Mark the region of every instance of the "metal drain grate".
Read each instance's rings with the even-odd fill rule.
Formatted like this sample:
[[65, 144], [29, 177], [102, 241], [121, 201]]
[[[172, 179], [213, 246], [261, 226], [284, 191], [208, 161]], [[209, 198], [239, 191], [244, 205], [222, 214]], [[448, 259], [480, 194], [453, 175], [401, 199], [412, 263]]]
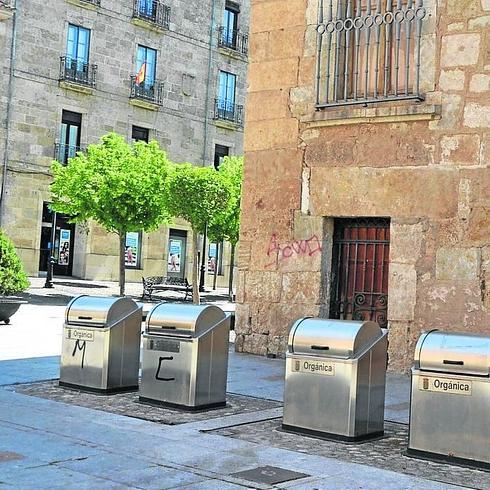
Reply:
[[256, 483], [260, 483], [272, 485], [295, 480], [311, 476], [310, 475], [288, 470], [282, 468], [270, 466], [264, 466], [249, 470], [238, 472], [231, 475], [232, 476]]

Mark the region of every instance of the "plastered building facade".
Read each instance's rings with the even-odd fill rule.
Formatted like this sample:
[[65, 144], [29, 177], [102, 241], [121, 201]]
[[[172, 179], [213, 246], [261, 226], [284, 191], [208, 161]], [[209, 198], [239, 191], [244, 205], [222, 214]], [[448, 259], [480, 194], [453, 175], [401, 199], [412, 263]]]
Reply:
[[[188, 162], [198, 165], [213, 165], [222, 155], [243, 155], [243, 120], [247, 65], [249, 11], [248, 2], [217, 0], [196, 1], [114, 0], [11, 0], [0, 3], [0, 153], [2, 184], [2, 206], [1, 225], [13, 240], [29, 274], [36, 275], [46, 269], [52, 222], [47, 206], [50, 200], [50, 166], [53, 158], [64, 160], [112, 130], [122, 134], [130, 141], [136, 139], [156, 139], [173, 162]], [[89, 279], [116, 280], [118, 268], [118, 240], [92, 223], [87, 230], [69, 225], [62, 217], [58, 217], [55, 247], [60, 247], [65, 239], [70, 244], [69, 267], [58, 260], [54, 273]], [[166, 275], [172, 239], [175, 247], [180, 239], [181, 276], [190, 277], [192, 250], [191, 230], [184, 222], [177, 222], [155, 233], [132, 236], [135, 264], [127, 272], [128, 280], [140, 280], [141, 276]], [[219, 282], [227, 286], [229, 249], [225, 243]], [[139, 86], [135, 78], [143, 70], [146, 76]], [[227, 79], [228, 91], [222, 88]]]
[[302, 316], [373, 319], [389, 329], [390, 369], [406, 370], [412, 362], [415, 343], [422, 330], [437, 329], [490, 333], [490, 3], [486, 0], [431, 0], [404, 2], [293, 0], [252, 0], [251, 25], [251, 55], [245, 145], [245, 177], [239, 257], [239, 287], [237, 311], [237, 350], [282, 356], [287, 348], [287, 333], [293, 321]]

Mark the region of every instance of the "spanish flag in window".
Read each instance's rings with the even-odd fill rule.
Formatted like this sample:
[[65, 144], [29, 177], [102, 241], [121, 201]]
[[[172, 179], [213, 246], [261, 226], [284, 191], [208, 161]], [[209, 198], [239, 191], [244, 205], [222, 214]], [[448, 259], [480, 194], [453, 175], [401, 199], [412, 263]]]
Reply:
[[146, 62], [144, 62], [138, 72], [135, 79], [135, 83], [138, 85], [142, 84], [145, 80], [146, 76]]

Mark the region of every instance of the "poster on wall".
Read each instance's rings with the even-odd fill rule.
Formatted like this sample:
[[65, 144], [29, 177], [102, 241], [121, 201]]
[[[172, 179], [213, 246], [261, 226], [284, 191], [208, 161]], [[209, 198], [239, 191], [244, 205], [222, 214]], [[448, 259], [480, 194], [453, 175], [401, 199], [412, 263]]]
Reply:
[[67, 266], [70, 262], [70, 244], [71, 230], [61, 229], [60, 232], [59, 246], [58, 265], [62, 265]]
[[169, 242], [168, 267], [168, 272], [177, 273], [181, 272], [181, 262], [182, 244], [182, 240], [177, 240], [171, 239]]
[[217, 263], [217, 252], [218, 252], [216, 243], [211, 243], [209, 244], [208, 255], [208, 273], [210, 274], [214, 274], [216, 269]]
[[139, 244], [139, 240], [140, 236], [138, 232], [129, 232], [126, 234], [125, 257], [125, 263], [126, 267], [137, 267], [138, 261]]

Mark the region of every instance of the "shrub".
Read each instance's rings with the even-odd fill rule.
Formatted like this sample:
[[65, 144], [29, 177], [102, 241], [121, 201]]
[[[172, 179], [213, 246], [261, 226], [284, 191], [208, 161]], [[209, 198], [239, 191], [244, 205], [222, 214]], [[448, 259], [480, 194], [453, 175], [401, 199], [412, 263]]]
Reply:
[[22, 292], [28, 288], [29, 284], [27, 277], [22, 264], [10, 239], [0, 229], [0, 295], [10, 295]]

